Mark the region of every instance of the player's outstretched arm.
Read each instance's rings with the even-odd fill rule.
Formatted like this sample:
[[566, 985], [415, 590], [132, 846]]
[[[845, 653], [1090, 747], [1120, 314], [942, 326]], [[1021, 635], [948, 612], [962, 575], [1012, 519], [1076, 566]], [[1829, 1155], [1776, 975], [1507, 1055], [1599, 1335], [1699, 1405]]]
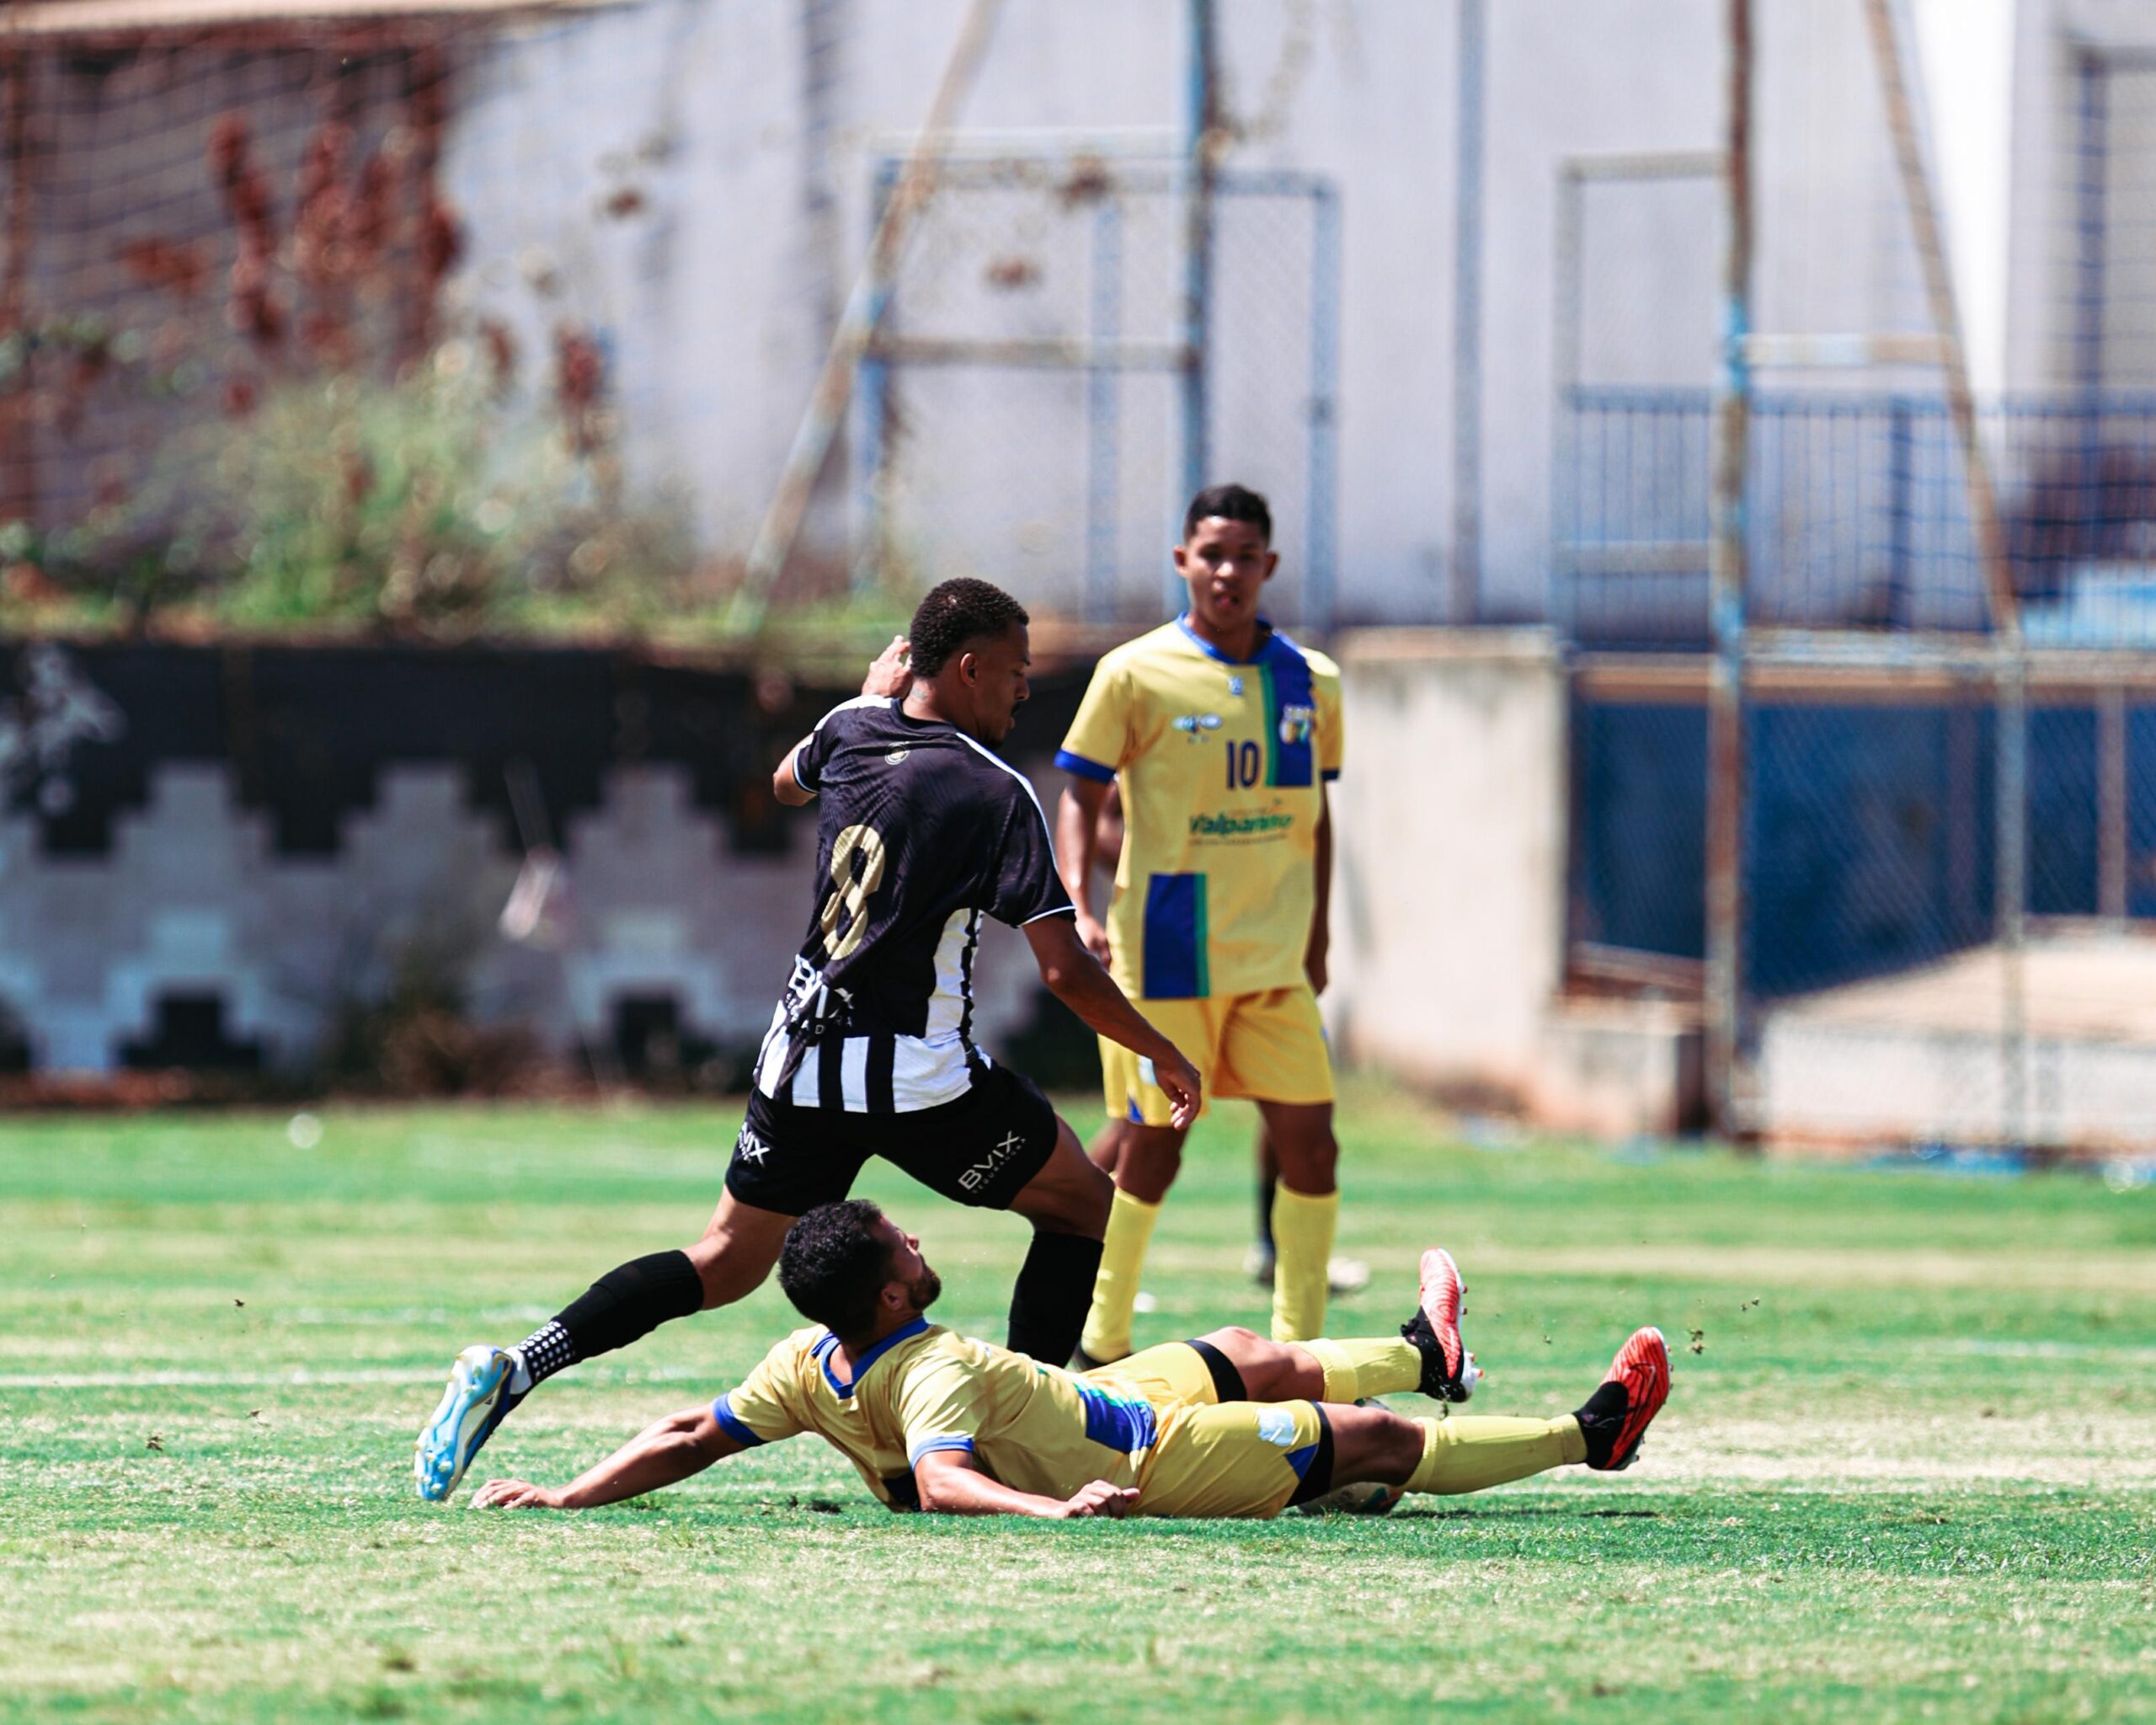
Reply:
[[692, 1476], [743, 1448], [719, 1426], [709, 1406], [684, 1411], [657, 1423], [566, 1487], [550, 1489], [518, 1480], [489, 1480], [474, 1497], [473, 1507], [530, 1507], [569, 1509], [595, 1507], [648, 1493]]
[[1157, 1083], [1171, 1099], [1172, 1123], [1179, 1129], [1187, 1127], [1197, 1116], [1202, 1089], [1198, 1073], [1177, 1049], [1135, 1009], [1080, 938], [1073, 920], [1059, 915], [1041, 917], [1023, 926], [1045, 985], [1089, 1028], [1152, 1062]]
[[941, 1449], [925, 1452], [915, 1464], [914, 1475], [923, 1512], [958, 1514], [1012, 1514], [1039, 1519], [1060, 1519], [1127, 1516], [1136, 1504], [1138, 1491], [1098, 1480], [1089, 1483], [1065, 1501], [1018, 1491], [990, 1477], [977, 1467], [969, 1451]]

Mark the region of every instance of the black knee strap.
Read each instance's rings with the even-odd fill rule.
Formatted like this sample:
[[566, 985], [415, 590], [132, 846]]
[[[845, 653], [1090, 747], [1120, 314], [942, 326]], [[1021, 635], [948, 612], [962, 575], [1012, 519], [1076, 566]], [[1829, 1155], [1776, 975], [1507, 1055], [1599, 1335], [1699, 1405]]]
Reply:
[[1193, 1338], [1186, 1343], [1203, 1359], [1210, 1375], [1217, 1402], [1224, 1403], [1249, 1400], [1246, 1387], [1236, 1367], [1220, 1349], [1204, 1340]]

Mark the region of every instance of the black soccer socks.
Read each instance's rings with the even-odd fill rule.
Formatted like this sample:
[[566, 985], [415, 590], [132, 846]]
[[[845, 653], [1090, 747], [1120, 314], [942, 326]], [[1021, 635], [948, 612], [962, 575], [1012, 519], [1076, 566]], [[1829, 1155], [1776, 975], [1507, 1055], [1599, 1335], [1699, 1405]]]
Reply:
[[1575, 1413], [1587, 1450], [1587, 1466], [1596, 1470], [1609, 1469], [1615, 1445], [1630, 1412], [1627, 1391], [1621, 1383], [1604, 1381]]
[[1010, 1310], [1007, 1346], [1040, 1362], [1059, 1365], [1070, 1359], [1079, 1345], [1102, 1258], [1102, 1241], [1076, 1235], [1036, 1231], [1015, 1284]]
[[534, 1385], [574, 1363], [630, 1344], [663, 1323], [701, 1311], [704, 1297], [701, 1277], [687, 1254], [675, 1249], [635, 1259], [611, 1270], [516, 1349]]

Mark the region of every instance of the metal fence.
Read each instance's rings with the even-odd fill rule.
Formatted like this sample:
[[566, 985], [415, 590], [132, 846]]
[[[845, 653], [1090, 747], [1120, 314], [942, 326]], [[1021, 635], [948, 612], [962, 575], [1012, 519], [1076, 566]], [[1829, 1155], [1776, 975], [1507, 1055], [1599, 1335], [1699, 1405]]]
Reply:
[[[1700, 997], [1722, 1124], [1779, 1139], [2156, 1148], [2156, 1029], [2140, 1009], [2156, 978], [2156, 339], [2147, 267], [2156, 233], [2156, 53], [2115, 43], [2064, 38], [2046, 122], [2030, 130], [2052, 152], [2049, 180], [2032, 175], [2023, 232], [2041, 237], [2020, 283], [2014, 390], [1972, 403], [1928, 174], [1908, 141], [1922, 102], [1898, 78], [1894, 8], [1865, 0], [1888, 136], [1876, 195], [1895, 204], [1900, 248], [1854, 245], [1842, 280], [1875, 276], [1875, 316], [1842, 335], [1803, 323], [1787, 269], [1757, 297], [1732, 286], [1717, 388], [1587, 377], [1572, 304], [1561, 306], [1551, 516], [1552, 617], [1575, 646], [1572, 932], [1576, 970]], [[1750, 279], [1751, 176], [1770, 186], [1790, 171], [1790, 139], [1769, 131], [1764, 167], [1742, 125], [1729, 137], [1722, 211], [1736, 284]], [[1697, 192], [1703, 164], [1671, 157], [1625, 166]], [[1771, 193], [1761, 207], [1767, 276], [1790, 232]], [[1580, 277], [1577, 209], [1565, 204], [1559, 248]], [[1742, 427], [1737, 462], [1716, 467], [1722, 425]], [[1751, 8], [1732, 0], [1732, 44], [1741, 65]], [[1913, 326], [1896, 312], [1921, 280], [1929, 311]], [[1748, 317], [1762, 303], [1784, 314], [1765, 334]]]
[[[2140, 1070], [2141, 931], [2156, 913], [2156, 396], [2084, 391], [1993, 403], [1981, 416], [2016, 612], [2010, 632], [1995, 627], [1972, 524], [1965, 460], [1940, 396], [1801, 390], [1755, 397], [1749, 429], [1744, 525], [1748, 567], [1741, 729], [1736, 1078], [1728, 1123], [1779, 1137], [1888, 1137], [1969, 1143], [2156, 1145], [2156, 1066]], [[1574, 390], [1560, 443], [1559, 611], [1582, 652], [1574, 721], [1574, 951], [1635, 951], [1701, 965], [1707, 957], [1709, 400], [1702, 392]], [[1868, 1082], [1859, 1076], [1888, 1048], [1899, 1064]]]
[[[2147, 1033], [2147, 937], [2156, 933], [2156, 665], [2143, 655], [2036, 654], [2018, 727], [1987, 666], [1863, 662], [1757, 670], [1745, 707], [1742, 980], [1748, 1076], [1740, 1122], [1784, 1138], [1819, 1135], [2030, 1146], [2089, 1143], [2145, 1149], [2156, 1142], [2156, 1102], [2143, 1071], [2082, 1089], [2067, 1074], [2097, 1056], [2129, 1068]], [[1653, 975], [1689, 992], [1705, 955], [1707, 722], [1704, 666], [1673, 655], [1655, 667], [1583, 660], [1574, 692], [1570, 939], [1584, 969], [1606, 969], [1611, 948], [1679, 962]], [[1841, 1106], [1839, 1063], [1862, 1060], [1897, 1045], [1905, 1063], [1862, 1108]], [[1892, 1085], [1924, 1086], [1929, 1074], [1939, 1093], [1908, 1101], [1906, 1131], [1881, 1131], [1902, 1103]], [[2003, 766], [2023, 782], [2017, 817], [1999, 820]], [[2018, 729], [2021, 761], [2000, 760]], [[2002, 863], [2020, 873], [2020, 894], [2001, 878]]]
[[[1934, 394], [1808, 392], [1753, 398], [1748, 467], [1748, 621], [1759, 627], [1985, 633], [1989, 626], [1961, 454], [1944, 398]], [[1695, 649], [1706, 645], [1710, 400], [1706, 392], [1603, 387], [1572, 390], [1564, 406], [1555, 494], [1554, 610], [1571, 638], [1589, 647]], [[2156, 393], [2095, 391], [2006, 400], [1982, 414], [2023, 628], [2031, 645], [2116, 649], [2156, 644]]]
[[[997, 574], [1062, 613], [1099, 622], [1158, 616], [1190, 473], [1229, 474], [1267, 494], [1280, 521], [1301, 530], [1274, 603], [1281, 615], [1324, 629], [1334, 603], [1340, 204], [1328, 181], [1290, 173], [1219, 171], [1208, 186], [1209, 246], [1235, 265], [1214, 275], [1202, 322], [1194, 323], [1182, 269], [1197, 184], [1186, 164], [1102, 157], [1080, 151], [947, 163], [881, 316], [864, 365], [857, 414], [859, 578], [870, 580], [910, 572]], [[896, 182], [897, 163], [886, 160], [877, 176], [884, 196]]]

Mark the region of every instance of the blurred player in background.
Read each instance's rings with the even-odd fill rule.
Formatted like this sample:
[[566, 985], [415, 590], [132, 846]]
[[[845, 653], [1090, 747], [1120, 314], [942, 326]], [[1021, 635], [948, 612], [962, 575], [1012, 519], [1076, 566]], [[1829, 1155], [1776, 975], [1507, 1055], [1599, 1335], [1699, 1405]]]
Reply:
[[[1322, 1334], [1337, 1206], [1332, 1076], [1315, 998], [1325, 985], [1331, 836], [1324, 785], [1340, 771], [1343, 743], [1337, 667], [1275, 630], [1257, 609], [1260, 590], [1278, 566], [1267, 502], [1243, 487], [1224, 484], [1193, 499], [1173, 559], [1190, 592], [1188, 609], [1177, 618], [1101, 660], [1057, 760], [1070, 776], [1057, 812], [1056, 860], [1077, 911], [1077, 932], [1130, 996], [1197, 1064], [1211, 1092], [1255, 1100], [1281, 1175], [1270, 1215], [1276, 1252], [1272, 1334], [1281, 1342]], [[1112, 1147], [1116, 1192], [1098, 1279], [1077, 1356], [1081, 1365], [1113, 1361], [1130, 1351], [1132, 1313], [1147, 1246], [1186, 1137], [1150, 1068], [1103, 1042], [1104, 1090], [1109, 1119], [1123, 1122]], [[1090, 889], [1101, 815], [1110, 784], [1119, 782], [1125, 836], [1105, 927], [1091, 914]]]
[[1028, 616], [1011, 595], [985, 582], [961, 578], [935, 587], [915, 611], [910, 640], [899, 640], [873, 665], [862, 697], [835, 708], [781, 762], [773, 793], [788, 806], [819, 800], [817, 864], [806, 936], [758, 1055], [751, 1097], [719, 1203], [702, 1240], [618, 1265], [514, 1349], [478, 1343], [458, 1354], [442, 1399], [416, 1442], [415, 1473], [422, 1498], [445, 1500], [501, 1419], [543, 1380], [579, 1361], [629, 1344], [663, 1323], [744, 1298], [766, 1279], [796, 1217], [845, 1196], [869, 1156], [880, 1156], [955, 1202], [1022, 1215], [1035, 1231], [1012, 1293], [1008, 1335], [1015, 1351], [1060, 1364], [1075, 1348], [1092, 1287], [1111, 1201], [1108, 1184], [1032, 1081], [990, 1059], [973, 1039], [972, 964], [983, 913], [1023, 930], [1048, 989], [1101, 1036], [1128, 1044], [1158, 1072], [1179, 1123], [1196, 1117], [1200, 1080], [1187, 1060], [1137, 1012], [1078, 937], [1043, 811], [1027, 780], [994, 753], [1028, 694]]
[[1550, 1418], [1405, 1418], [1361, 1398], [1417, 1390], [1444, 1401], [1465, 1401], [1478, 1375], [1458, 1331], [1460, 1279], [1448, 1252], [1426, 1251], [1417, 1310], [1397, 1338], [1277, 1343], [1237, 1327], [1149, 1348], [1117, 1365], [1077, 1375], [953, 1332], [926, 1320], [942, 1284], [910, 1236], [866, 1200], [849, 1200], [805, 1214], [786, 1239], [778, 1277], [791, 1301], [816, 1325], [783, 1339], [736, 1390], [654, 1425], [566, 1487], [554, 1490], [520, 1480], [489, 1480], [473, 1500], [483, 1507], [592, 1508], [664, 1487], [743, 1450], [813, 1431], [841, 1451], [886, 1506], [935, 1513], [1075, 1519], [1134, 1514], [1192, 1518], [1264, 1518], [1364, 1485], [1383, 1487], [1365, 1509], [1389, 1509], [1402, 1492], [1461, 1495], [1570, 1464], [1613, 1471], [1630, 1466], [1670, 1388], [1667, 1349], [1658, 1330], [1641, 1328], [1623, 1346], [1602, 1383], [1575, 1412]]
[[[1262, 1116], [1252, 1144], [1257, 1167], [1255, 1230], [1245, 1258], [1246, 1271], [1261, 1287], [1272, 1288], [1275, 1277], [1277, 1249], [1273, 1228], [1273, 1211], [1279, 1182], [1278, 1162]], [[1124, 834], [1120, 786], [1109, 784], [1097, 825], [1093, 861], [1096, 872], [1107, 877], [1111, 888], [1119, 866]], [[1334, 1256], [1328, 1265], [1328, 1286], [1332, 1295], [1353, 1293], [1368, 1285], [1371, 1276], [1368, 1264], [1361, 1260]], [[1118, 1171], [1127, 1121], [1112, 1117], [1088, 1149], [1094, 1162], [1112, 1176]]]

